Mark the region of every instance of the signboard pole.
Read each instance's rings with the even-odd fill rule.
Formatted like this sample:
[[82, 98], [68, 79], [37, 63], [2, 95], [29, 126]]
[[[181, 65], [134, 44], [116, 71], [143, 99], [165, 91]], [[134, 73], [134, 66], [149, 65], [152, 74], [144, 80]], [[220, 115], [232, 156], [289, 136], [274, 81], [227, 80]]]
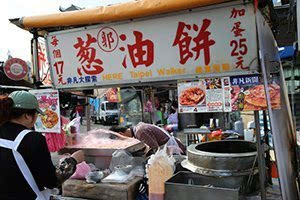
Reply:
[[[269, 134], [268, 123], [267, 115], [266, 111], [263, 111], [263, 115], [264, 131], [264, 141], [266, 145], [270, 146]], [[271, 163], [270, 150], [267, 150], [266, 155], [266, 165], [268, 168], [267, 179], [268, 183], [272, 185], [271, 167]]]
[[259, 120], [259, 111], [254, 111], [255, 125], [256, 142], [257, 148], [258, 158], [259, 176], [260, 181], [261, 197], [262, 200], [266, 200], [265, 182], [265, 171], [264, 153], [264, 149], [261, 143], [260, 125]]
[[90, 115], [90, 108], [89, 99], [90, 98], [86, 97], [87, 106], [86, 107], [86, 115], [87, 127], [87, 131], [90, 131], [91, 130]]
[[[300, 42], [300, 4], [298, 1], [296, 4], [297, 21], [296, 19], [297, 23], [297, 34], [298, 42], [297, 40], [298, 44], [300, 44], [299, 40]], [[299, 52], [299, 47], [298, 50]]]
[[36, 80], [36, 82], [40, 81], [39, 71], [38, 60], [38, 36], [37, 32], [34, 32], [33, 45], [33, 61], [34, 69], [34, 73]]

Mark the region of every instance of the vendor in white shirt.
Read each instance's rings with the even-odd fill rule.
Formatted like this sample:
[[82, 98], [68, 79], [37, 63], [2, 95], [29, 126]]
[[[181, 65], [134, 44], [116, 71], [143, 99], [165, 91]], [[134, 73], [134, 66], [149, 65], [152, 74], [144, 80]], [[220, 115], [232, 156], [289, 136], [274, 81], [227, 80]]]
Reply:
[[178, 126], [178, 120], [177, 103], [175, 102], [173, 102], [171, 108], [171, 112], [169, 116], [168, 117], [167, 121], [168, 125], [166, 126], [166, 130], [170, 132], [172, 132], [175, 137], [177, 136]]

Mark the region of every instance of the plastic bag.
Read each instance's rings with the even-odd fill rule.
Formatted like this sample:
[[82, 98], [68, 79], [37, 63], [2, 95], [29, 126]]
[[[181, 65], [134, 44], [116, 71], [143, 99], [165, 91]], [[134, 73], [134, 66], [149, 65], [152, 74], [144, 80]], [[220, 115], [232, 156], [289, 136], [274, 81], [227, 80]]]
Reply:
[[90, 163], [88, 164], [92, 172], [96, 171], [100, 171], [99, 170], [94, 164]]
[[110, 174], [110, 170], [106, 169], [108, 170], [100, 171], [92, 171], [86, 174], [85, 179], [86, 177], [86, 182], [89, 183], [95, 184], [99, 182]]
[[132, 180], [136, 177], [144, 177], [145, 171], [143, 167], [144, 166], [139, 166], [132, 168], [131, 164], [127, 166], [123, 166], [121, 167], [117, 166], [115, 167], [115, 171], [104, 179], [103, 178], [102, 182], [119, 183], [124, 183], [128, 182]]
[[131, 170], [129, 174], [132, 178], [137, 177], [144, 177], [145, 171], [143, 166], [137, 166], [135, 167]]
[[164, 145], [164, 147], [156, 152], [156, 153], [150, 156], [150, 158], [147, 163], [146, 168], [146, 173], [151, 165], [152, 165], [156, 162], [158, 162], [162, 160], [172, 167], [175, 172], [175, 163], [176, 161], [173, 155], [168, 155], [167, 149], [167, 145]]
[[101, 181], [104, 183], [123, 183], [127, 182], [130, 178], [130, 175], [125, 172], [125, 171], [121, 169], [123, 168], [118, 168], [120, 169], [115, 169], [115, 171]]
[[92, 171], [94, 172], [90, 172], [85, 176], [86, 180], [87, 183], [91, 183], [95, 184], [99, 182], [103, 179], [104, 175], [105, 174], [101, 171]]
[[86, 175], [90, 172], [91, 172], [91, 169], [89, 165], [84, 161], [85, 162], [82, 162], [78, 164], [77, 164], [75, 173], [71, 176], [71, 179], [78, 179], [82, 180], [85, 179]]
[[45, 136], [49, 152], [56, 152], [65, 147], [66, 139], [64, 134], [50, 133], [46, 133]]
[[112, 158], [111, 162], [110, 167], [109, 167], [112, 172], [111, 174], [102, 180], [102, 182], [119, 183], [125, 183], [133, 179], [137, 176], [143, 177], [145, 173], [145, 171], [143, 165], [139, 164], [138, 160], [134, 159], [130, 153], [124, 150], [117, 150], [112, 154]]
[[80, 131], [80, 116], [75, 118], [67, 125], [67, 127], [70, 131], [70, 127], [72, 126], [75, 127], [76, 133], [79, 133]]
[[170, 155], [181, 155], [183, 152], [176, 141], [174, 136], [170, 136], [170, 138], [166, 144], [168, 151]]
[[174, 136], [172, 136], [164, 129], [160, 127], [153, 125], [154, 126], [159, 129], [166, 134], [169, 138], [168, 142], [164, 145], [167, 147], [169, 154], [174, 154], [181, 155], [183, 152], [179, 146]]
[[171, 178], [175, 170], [175, 160], [172, 155], [170, 156], [168, 155], [167, 150], [167, 146], [165, 145], [163, 149], [161, 149], [153, 155], [150, 158], [148, 162], [146, 170], [148, 179], [149, 181], [149, 199], [161, 199], [163, 200], [163, 198], [165, 191], [165, 181], [166, 181], [170, 178]]
[[133, 159], [132, 155], [128, 152], [124, 150], [116, 150], [112, 155], [112, 159], [109, 168], [112, 171], [114, 171], [116, 167], [121, 168], [123, 166], [125, 166], [132, 165]]

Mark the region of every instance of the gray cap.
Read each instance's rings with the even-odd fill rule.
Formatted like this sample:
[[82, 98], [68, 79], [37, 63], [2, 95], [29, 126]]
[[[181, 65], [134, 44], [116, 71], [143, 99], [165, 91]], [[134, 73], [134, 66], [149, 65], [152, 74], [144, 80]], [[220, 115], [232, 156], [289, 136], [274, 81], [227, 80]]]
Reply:
[[44, 113], [39, 107], [37, 98], [32, 94], [26, 91], [14, 91], [16, 92], [12, 92], [9, 96], [13, 101], [14, 103], [13, 108], [28, 109], [32, 110], [34, 109], [39, 113], [43, 115], [44, 115]]

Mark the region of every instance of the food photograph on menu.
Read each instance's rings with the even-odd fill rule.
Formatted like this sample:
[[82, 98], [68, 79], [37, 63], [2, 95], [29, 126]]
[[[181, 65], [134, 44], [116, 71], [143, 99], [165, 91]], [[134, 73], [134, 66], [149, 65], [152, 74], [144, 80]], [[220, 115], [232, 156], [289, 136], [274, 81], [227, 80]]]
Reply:
[[179, 107], [179, 111], [182, 112], [198, 112], [206, 108], [206, 98], [205, 85], [204, 81], [198, 80], [199, 81], [188, 82], [178, 83], [178, 89]]
[[[267, 108], [266, 94], [264, 85], [261, 82], [258, 76], [246, 76], [242, 77], [231, 77], [231, 100], [232, 110], [234, 111], [238, 110], [245, 111], [262, 110], [266, 110]], [[269, 84], [269, 94], [271, 102], [272, 109], [280, 109], [280, 87], [277, 80], [273, 80]]]

